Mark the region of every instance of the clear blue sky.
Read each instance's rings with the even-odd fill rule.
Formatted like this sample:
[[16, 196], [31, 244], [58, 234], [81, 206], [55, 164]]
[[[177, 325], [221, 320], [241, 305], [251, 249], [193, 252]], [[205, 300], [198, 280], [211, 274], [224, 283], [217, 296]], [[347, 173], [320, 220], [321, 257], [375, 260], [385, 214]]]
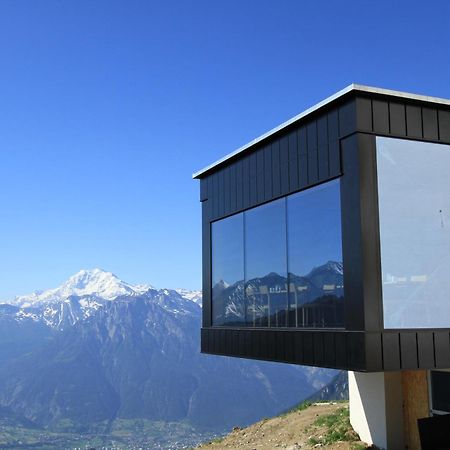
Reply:
[[404, 1], [296, 1], [228, 0], [224, 1], [48, 0], [1, 0], [0, 5], [0, 195], [2, 216], [0, 222], [0, 299], [57, 285], [81, 268], [102, 267], [130, 282], [149, 282], [160, 287], [200, 288], [200, 208], [197, 183], [191, 180], [192, 173], [352, 82], [356, 82], [450, 98], [450, 2], [446, 0], [424, 2]]

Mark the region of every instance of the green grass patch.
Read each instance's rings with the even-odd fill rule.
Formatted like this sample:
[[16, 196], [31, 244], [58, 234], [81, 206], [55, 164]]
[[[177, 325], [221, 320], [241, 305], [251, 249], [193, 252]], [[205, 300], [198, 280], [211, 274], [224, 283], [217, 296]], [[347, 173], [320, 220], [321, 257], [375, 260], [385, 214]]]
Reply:
[[313, 424], [315, 428], [325, 428], [325, 430], [320, 437], [312, 437], [308, 440], [310, 445], [315, 445], [319, 444], [324, 445], [329, 445], [341, 441], [358, 441], [359, 439], [357, 435], [353, 430], [350, 424], [348, 408], [343, 407], [338, 409], [337, 411], [331, 414], [320, 416], [317, 418]]

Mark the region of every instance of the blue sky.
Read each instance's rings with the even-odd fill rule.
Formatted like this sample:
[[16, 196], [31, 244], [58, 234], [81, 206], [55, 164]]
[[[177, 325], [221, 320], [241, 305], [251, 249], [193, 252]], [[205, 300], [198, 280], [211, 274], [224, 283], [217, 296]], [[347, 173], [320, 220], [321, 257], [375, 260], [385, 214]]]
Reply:
[[401, 1], [228, 1], [47, 0], [43, 1], [1, 0], [0, 5], [0, 194], [2, 216], [0, 222], [0, 299], [57, 285], [81, 268], [102, 267], [130, 282], [148, 282], [161, 287], [200, 288], [200, 208], [197, 183], [191, 180], [192, 173], [345, 86], [355, 82], [450, 98], [449, 26], [450, 4], [447, 0], [423, 2]]

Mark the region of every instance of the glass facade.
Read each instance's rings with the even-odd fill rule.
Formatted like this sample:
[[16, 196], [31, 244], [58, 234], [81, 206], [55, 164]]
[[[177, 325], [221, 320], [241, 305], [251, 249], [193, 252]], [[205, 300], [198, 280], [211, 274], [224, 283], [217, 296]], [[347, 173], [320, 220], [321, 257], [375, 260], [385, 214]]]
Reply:
[[344, 299], [340, 202], [340, 185], [338, 179], [310, 189], [279, 199], [219, 221], [212, 223], [212, 309], [214, 326], [288, 327], [336, 328], [344, 326]]
[[449, 299], [450, 283], [450, 184], [450, 146], [423, 142], [376, 137], [377, 162], [382, 286], [384, 327], [392, 329], [413, 328], [450, 328], [450, 303]]

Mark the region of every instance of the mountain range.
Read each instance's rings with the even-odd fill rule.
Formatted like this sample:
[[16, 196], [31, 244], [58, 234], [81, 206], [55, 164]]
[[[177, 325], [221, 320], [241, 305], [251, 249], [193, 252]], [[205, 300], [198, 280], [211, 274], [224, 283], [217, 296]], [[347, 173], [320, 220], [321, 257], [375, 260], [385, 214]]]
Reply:
[[[321, 369], [213, 356], [200, 354], [201, 292], [181, 289], [158, 289], [148, 285], [130, 285], [110, 272], [94, 269], [80, 271], [59, 287], [25, 296], [0, 304], [0, 425], [8, 424], [8, 430], [38, 430], [39, 439], [47, 440], [46, 447], [35, 448], [58, 448], [62, 441], [52, 447], [47, 442], [62, 433], [83, 436], [102, 436], [101, 444], [114, 443], [140, 444], [144, 448], [175, 448], [183, 443], [191, 444], [200, 433], [220, 434], [233, 426], [242, 426], [278, 413], [310, 395], [329, 381], [336, 372]], [[0, 430], [0, 443], [23, 439], [16, 436], [3, 437]], [[176, 426], [176, 433], [171, 431]]]

